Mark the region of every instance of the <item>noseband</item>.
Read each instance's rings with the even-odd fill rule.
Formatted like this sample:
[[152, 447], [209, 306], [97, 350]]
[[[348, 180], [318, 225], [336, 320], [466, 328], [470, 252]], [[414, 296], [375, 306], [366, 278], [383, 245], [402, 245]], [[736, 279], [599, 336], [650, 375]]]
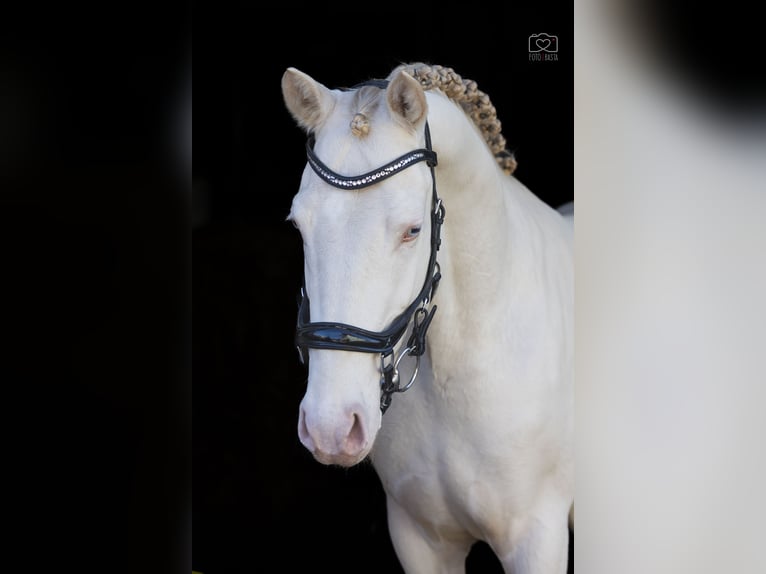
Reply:
[[[322, 162], [313, 151], [314, 135], [309, 136], [306, 146], [308, 163], [320, 178], [331, 185], [341, 189], [356, 190], [371, 186], [421, 161], [427, 161], [432, 178], [431, 250], [424, 284], [415, 299], [382, 332], [369, 331], [352, 325], [335, 322], [311, 322], [309, 299], [305, 287], [301, 289], [301, 298], [297, 322], [295, 339], [301, 362], [308, 365], [308, 349], [340, 350], [380, 354], [381, 388], [380, 408], [384, 414], [391, 403], [393, 393], [407, 391], [417, 378], [420, 358], [425, 351], [426, 333], [438, 306], [433, 305], [429, 308], [441, 277], [437, 256], [440, 245], [440, 232], [445, 214], [445, 208], [437, 193], [434, 169], [437, 163], [436, 153], [432, 150], [429, 127], [426, 120], [425, 129], [425, 149], [416, 149], [377, 169], [358, 176], [345, 176], [333, 171]], [[398, 366], [402, 358], [409, 355], [416, 357], [416, 366], [410, 381], [404, 386], [400, 385]], [[411, 322], [412, 326], [411, 334], [404, 349], [397, 356], [395, 348], [404, 335]], [[373, 80], [356, 85], [352, 90], [369, 84], [384, 89], [389, 83], [384, 80]]]

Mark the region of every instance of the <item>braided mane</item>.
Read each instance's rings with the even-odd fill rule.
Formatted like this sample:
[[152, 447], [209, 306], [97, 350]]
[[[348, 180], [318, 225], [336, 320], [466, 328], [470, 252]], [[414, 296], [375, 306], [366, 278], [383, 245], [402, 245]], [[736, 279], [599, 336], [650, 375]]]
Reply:
[[509, 175], [515, 171], [517, 164], [513, 153], [506, 149], [506, 141], [501, 132], [501, 123], [497, 116], [496, 110], [487, 94], [479, 90], [476, 82], [469, 79], [464, 79], [451, 68], [438, 65], [429, 65], [421, 63], [401, 65], [392, 72], [391, 77], [402, 69], [421, 83], [424, 89], [439, 89], [450, 99], [459, 105], [480, 130], [486, 142], [498, 163], [505, 173]]

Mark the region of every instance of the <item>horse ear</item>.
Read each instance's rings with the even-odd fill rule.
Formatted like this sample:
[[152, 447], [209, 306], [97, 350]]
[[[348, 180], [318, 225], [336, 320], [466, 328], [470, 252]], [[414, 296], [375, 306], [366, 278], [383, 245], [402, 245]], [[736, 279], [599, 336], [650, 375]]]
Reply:
[[299, 125], [308, 132], [316, 130], [325, 120], [333, 109], [335, 102], [332, 91], [306, 74], [290, 66], [284, 73], [281, 82], [283, 98], [288, 110]]
[[426, 117], [427, 111], [427, 104], [424, 90], [418, 81], [404, 71], [400, 71], [391, 81], [388, 87], [386, 96], [389, 109], [394, 115], [402, 118], [410, 124], [414, 126]]

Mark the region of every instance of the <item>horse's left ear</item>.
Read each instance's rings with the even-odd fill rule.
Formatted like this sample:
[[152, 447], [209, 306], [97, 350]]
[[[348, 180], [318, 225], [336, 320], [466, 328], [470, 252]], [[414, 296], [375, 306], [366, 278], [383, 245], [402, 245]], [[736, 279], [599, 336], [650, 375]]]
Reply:
[[401, 118], [414, 127], [426, 118], [427, 112], [427, 104], [424, 90], [418, 81], [404, 71], [400, 71], [390, 82], [387, 88], [386, 96], [389, 109], [394, 116]]

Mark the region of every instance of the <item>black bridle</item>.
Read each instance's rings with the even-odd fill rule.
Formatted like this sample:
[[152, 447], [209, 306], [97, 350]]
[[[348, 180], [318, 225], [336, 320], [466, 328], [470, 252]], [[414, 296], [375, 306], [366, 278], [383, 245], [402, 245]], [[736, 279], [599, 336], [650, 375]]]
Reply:
[[[374, 353], [380, 353], [381, 369], [381, 410], [384, 414], [391, 402], [393, 393], [405, 391], [410, 388], [417, 376], [420, 358], [426, 350], [425, 337], [437, 307], [433, 305], [429, 308], [441, 277], [437, 256], [441, 241], [440, 233], [445, 214], [445, 208], [437, 193], [434, 169], [437, 163], [436, 153], [432, 150], [429, 127], [426, 120], [425, 129], [425, 149], [417, 149], [405, 154], [377, 169], [358, 176], [344, 176], [327, 167], [314, 153], [314, 136], [309, 136], [306, 146], [308, 163], [320, 178], [334, 187], [351, 190], [356, 190], [371, 186], [421, 161], [427, 162], [432, 176], [431, 250], [424, 284], [415, 299], [382, 332], [369, 331], [352, 325], [335, 322], [310, 322], [310, 301], [305, 286], [302, 290], [297, 322], [295, 339], [301, 362], [308, 364], [308, 348]], [[414, 356], [418, 360], [410, 381], [404, 386], [400, 385], [398, 367], [403, 356]], [[413, 329], [405, 347], [396, 358], [395, 347], [404, 335], [411, 322]], [[357, 85], [353, 89], [368, 85], [385, 88], [389, 82], [383, 80], [373, 80]]]

